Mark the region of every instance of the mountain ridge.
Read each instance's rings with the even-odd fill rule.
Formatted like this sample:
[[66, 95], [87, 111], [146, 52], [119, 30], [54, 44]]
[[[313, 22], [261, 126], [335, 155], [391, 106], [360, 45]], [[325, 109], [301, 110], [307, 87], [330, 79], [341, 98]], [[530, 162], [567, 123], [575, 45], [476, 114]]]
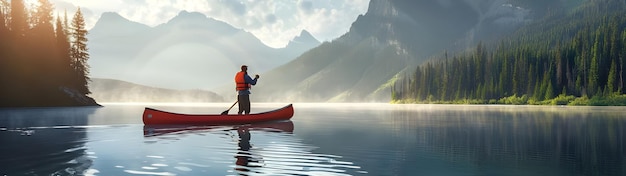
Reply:
[[213, 92], [201, 90], [176, 90], [147, 86], [119, 80], [102, 78], [93, 78], [89, 85], [92, 92], [91, 96], [98, 102], [179, 102], [177, 103], [184, 102], [188, 103], [191, 102], [201, 103], [218, 102], [224, 102], [224, 98]]
[[306, 30], [302, 30], [301, 33], [292, 39], [285, 48], [289, 48], [290, 45], [294, 45], [300, 43], [319, 43], [317, 44], [321, 43], [307, 31]]
[[151, 27], [147, 25], [132, 21], [125, 18], [115, 12], [104, 12], [94, 26], [90, 31], [91, 32], [99, 33], [102, 32], [109, 32], [111, 36], [119, 36], [135, 34], [144, 31], [149, 30]]

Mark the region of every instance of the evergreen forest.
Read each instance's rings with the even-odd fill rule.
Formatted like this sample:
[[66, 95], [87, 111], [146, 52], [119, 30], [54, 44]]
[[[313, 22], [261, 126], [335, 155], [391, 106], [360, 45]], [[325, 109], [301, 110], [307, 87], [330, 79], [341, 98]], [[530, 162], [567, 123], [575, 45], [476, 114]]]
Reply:
[[445, 52], [434, 57], [430, 61], [419, 66], [414, 70], [400, 74], [392, 90], [392, 101], [398, 103], [443, 103], [466, 104], [517, 104], [558, 105], [626, 105], [625, 85], [626, 73], [626, 0], [589, 0], [572, 10], [555, 9], [546, 14], [539, 20], [529, 23], [506, 37], [493, 41], [482, 41], [474, 47], [463, 52], [452, 54]]
[[0, 107], [63, 106], [98, 105], [95, 101], [87, 96], [90, 92], [88, 87], [89, 77], [89, 67], [87, 63], [89, 57], [87, 45], [87, 33], [83, 16], [79, 8], [72, 19], [68, 20], [67, 14], [59, 14], [53, 15], [54, 6], [47, 0], [39, 0], [28, 8], [23, 0], [0, 0], [0, 86]]

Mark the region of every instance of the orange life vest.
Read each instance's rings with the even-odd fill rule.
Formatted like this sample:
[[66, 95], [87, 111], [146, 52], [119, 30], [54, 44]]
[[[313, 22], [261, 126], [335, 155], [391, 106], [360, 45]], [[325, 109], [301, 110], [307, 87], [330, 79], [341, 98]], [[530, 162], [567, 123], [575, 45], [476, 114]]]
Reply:
[[236, 89], [237, 90], [239, 91], [249, 89], [250, 87], [250, 85], [245, 82], [245, 77], [246, 73], [244, 72], [238, 72], [235, 77]]

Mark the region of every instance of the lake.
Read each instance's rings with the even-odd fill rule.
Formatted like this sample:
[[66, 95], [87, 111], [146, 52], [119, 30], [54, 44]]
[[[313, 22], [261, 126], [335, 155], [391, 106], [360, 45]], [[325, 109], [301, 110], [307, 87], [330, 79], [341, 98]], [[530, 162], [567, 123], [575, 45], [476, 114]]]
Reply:
[[[549, 175], [553, 176], [598, 175], [613, 176], [626, 175], [626, 108], [618, 107], [511, 106], [491, 105], [401, 105], [379, 104], [294, 104], [295, 114], [291, 121], [243, 125], [205, 126], [144, 126], [141, 120], [144, 106], [184, 113], [208, 113], [217, 114], [227, 109], [231, 104], [104, 104], [106, 107], [0, 109], [0, 175], [251, 175], [462, 175], [467, 176], [482, 175]], [[253, 113], [281, 107], [286, 104], [253, 104]], [[230, 113], [236, 112], [236, 106]]]

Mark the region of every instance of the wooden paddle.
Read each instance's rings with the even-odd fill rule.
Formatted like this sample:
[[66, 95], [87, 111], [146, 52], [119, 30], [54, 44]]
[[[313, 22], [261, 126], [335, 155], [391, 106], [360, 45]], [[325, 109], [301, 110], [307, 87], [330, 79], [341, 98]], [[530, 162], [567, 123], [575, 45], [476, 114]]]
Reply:
[[221, 115], [227, 115], [230, 109], [231, 110], [234, 106], [234, 105], [238, 103], [238, 99], [231, 107], [221, 113]]

